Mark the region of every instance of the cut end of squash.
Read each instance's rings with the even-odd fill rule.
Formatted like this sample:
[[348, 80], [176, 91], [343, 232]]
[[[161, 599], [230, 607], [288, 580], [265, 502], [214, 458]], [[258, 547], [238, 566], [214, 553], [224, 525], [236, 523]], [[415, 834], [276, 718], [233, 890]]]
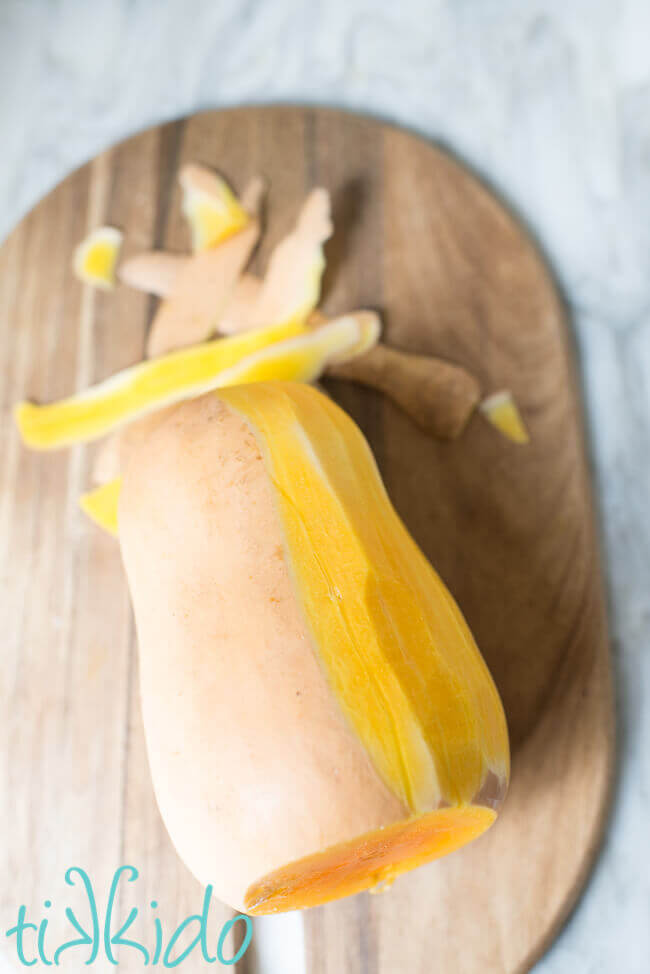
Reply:
[[84, 282], [103, 289], [110, 290], [115, 286], [115, 269], [122, 243], [123, 233], [114, 227], [104, 226], [93, 230], [76, 248], [73, 259], [73, 268], [77, 277]]
[[530, 438], [520, 413], [512, 395], [509, 390], [503, 390], [488, 397], [479, 405], [480, 410], [491, 424], [502, 433], [505, 437], [518, 444], [526, 444], [530, 442]]
[[189, 223], [192, 236], [192, 247], [195, 253], [214, 247], [246, 226], [250, 218], [249, 214], [222, 178], [212, 171], [202, 166], [191, 164], [183, 167], [180, 172], [179, 179], [183, 192], [182, 210]]
[[117, 516], [119, 495], [121, 488], [121, 478], [116, 478], [99, 487], [82, 495], [79, 499], [79, 505], [86, 515], [96, 524], [111, 535], [118, 537], [118, 521]]
[[444, 808], [380, 829], [348, 842], [342, 843], [271, 872], [249, 888], [245, 896], [245, 910], [252, 915], [264, 915], [317, 906], [338, 898], [389, 885], [398, 875], [451, 853], [477, 838], [493, 824], [497, 814], [491, 809], [471, 804], [464, 807]]

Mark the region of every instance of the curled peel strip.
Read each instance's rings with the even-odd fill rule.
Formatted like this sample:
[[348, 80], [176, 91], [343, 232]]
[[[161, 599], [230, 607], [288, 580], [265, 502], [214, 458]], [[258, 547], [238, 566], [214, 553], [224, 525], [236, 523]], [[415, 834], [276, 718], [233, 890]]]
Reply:
[[48, 405], [23, 402], [17, 405], [14, 414], [23, 442], [35, 449], [48, 450], [97, 439], [114, 429], [141, 416], [184, 399], [195, 397], [216, 387], [222, 372], [260, 349], [303, 332], [306, 326], [301, 323], [290, 322], [227, 338], [221, 338], [130, 367], [79, 394]]
[[[273, 380], [308, 382], [315, 381], [333, 359], [341, 360], [346, 355], [350, 357], [368, 349], [379, 339], [379, 318], [372, 311], [341, 316], [307, 333], [277, 343], [252, 354], [221, 373], [212, 388], [217, 388]], [[121, 478], [117, 477], [79, 498], [81, 507], [98, 525], [117, 535], [117, 509]]]

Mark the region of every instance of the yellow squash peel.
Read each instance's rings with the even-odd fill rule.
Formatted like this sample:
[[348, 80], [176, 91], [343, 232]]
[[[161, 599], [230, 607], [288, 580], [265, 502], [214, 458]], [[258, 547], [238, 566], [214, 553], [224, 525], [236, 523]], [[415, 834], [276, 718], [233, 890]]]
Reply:
[[509, 390], [504, 390], [489, 396], [480, 403], [479, 408], [481, 412], [492, 425], [501, 432], [503, 436], [518, 444], [524, 445], [530, 443], [530, 437], [513, 396]]
[[235, 336], [217, 339], [127, 368], [101, 383], [75, 396], [50, 404], [42, 405], [26, 402], [18, 404], [14, 411], [19, 431], [25, 443], [32, 448], [46, 450], [67, 446], [77, 442], [95, 440], [116, 427], [164, 406], [207, 392], [218, 384], [220, 375], [254, 353], [305, 331], [307, 326], [301, 321], [291, 321]]
[[[309, 333], [276, 344], [259, 353], [248, 356], [222, 374], [216, 382], [217, 387], [248, 382], [252, 383], [277, 379], [311, 382], [318, 378], [328, 363], [362, 354], [375, 344], [379, 336], [379, 318], [374, 312], [357, 312], [331, 321]], [[79, 502], [82, 509], [94, 522], [112, 534], [117, 535], [117, 510], [120, 491], [121, 477], [115, 477], [82, 496]]]
[[113, 289], [115, 282], [115, 269], [122, 243], [123, 235], [116, 227], [104, 226], [95, 229], [76, 247], [73, 258], [73, 268], [76, 275], [82, 282], [107, 290]]
[[248, 211], [237, 198], [223, 179], [214, 172], [204, 167], [194, 164], [187, 164], [180, 170], [179, 179], [183, 192], [182, 210], [190, 226], [192, 237], [192, 246], [195, 253], [214, 247], [246, 226], [250, 218]]

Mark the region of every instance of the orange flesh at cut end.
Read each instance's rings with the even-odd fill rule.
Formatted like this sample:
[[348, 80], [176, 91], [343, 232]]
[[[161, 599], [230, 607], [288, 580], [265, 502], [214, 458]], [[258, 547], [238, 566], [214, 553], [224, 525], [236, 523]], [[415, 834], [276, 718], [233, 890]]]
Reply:
[[245, 895], [246, 912], [252, 915], [264, 915], [316, 906], [390, 882], [400, 874], [453, 852], [479, 836], [493, 824], [497, 815], [492, 809], [474, 805], [440, 809], [366, 834], [350, 841], [341, 843], [277, 869], [250, 886]]

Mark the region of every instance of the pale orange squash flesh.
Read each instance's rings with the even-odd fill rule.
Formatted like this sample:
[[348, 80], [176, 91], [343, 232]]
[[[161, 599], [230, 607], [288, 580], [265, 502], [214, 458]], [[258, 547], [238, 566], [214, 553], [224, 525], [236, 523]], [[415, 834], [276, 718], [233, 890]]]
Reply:
[[273, 871], [248, 888], [245, 898], [246, 911], [252, 915], [262, 915], [316, 906], [384, 884], [389, 884], [400, 874], [451, 853], [479, 836], [493, 824], [497, 815], [492, 809], [475, 805], [444, 808], [371, 832], [357, 839], [342, 843]]

